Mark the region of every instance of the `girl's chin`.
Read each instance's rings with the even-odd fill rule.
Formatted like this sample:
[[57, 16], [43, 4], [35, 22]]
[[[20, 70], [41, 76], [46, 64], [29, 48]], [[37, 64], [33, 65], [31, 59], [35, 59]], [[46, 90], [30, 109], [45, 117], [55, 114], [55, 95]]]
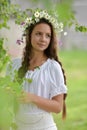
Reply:
[[43, 47], [39, 47], [41, 48], [38, 48], [38, 50], [43, 51], [47, 49]]

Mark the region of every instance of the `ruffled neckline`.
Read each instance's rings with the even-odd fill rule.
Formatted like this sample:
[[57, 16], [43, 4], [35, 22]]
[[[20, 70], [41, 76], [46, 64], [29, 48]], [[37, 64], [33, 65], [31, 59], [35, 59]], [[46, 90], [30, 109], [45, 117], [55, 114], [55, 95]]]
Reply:
[[47, 64], [50, 59], [49, 57], [44, 63], [39, 66], [35, 67], [34, 70], [29, 70], [26, 72], [32, 73], [42, 68]]

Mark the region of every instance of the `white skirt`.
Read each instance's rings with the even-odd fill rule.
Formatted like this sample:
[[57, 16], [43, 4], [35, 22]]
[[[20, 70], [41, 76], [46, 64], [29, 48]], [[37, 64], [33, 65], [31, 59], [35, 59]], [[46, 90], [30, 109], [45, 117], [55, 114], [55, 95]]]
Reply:
[[16, 118], [17, 130], [57, 130], [57, 128], [52, 116], [50, 113], [44, 113], [40, 114], [34, 114], [30, 115], [32, 114], [27, 114], [17, 115]]

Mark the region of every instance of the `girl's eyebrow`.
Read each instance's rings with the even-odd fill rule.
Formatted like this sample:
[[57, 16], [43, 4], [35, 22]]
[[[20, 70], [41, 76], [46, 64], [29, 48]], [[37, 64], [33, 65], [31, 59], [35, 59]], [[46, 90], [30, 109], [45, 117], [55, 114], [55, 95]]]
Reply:
[[[50, 32], [46, 32], [46, 35], [51, 35], [51, 33]], [[44, 32], [39, 31], [38, 32], [42, 34]]]
[[[38, 32], [43, 33], [43, 32], [39, 30], [35, 31]], [[47, 32], [47, 34], [51, 34], [51, 32]]]

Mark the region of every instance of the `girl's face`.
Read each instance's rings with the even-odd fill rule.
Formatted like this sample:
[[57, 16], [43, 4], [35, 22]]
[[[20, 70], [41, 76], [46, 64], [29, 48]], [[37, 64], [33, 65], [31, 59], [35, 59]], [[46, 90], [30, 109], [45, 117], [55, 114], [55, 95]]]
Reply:
[[48, 45], [49, 46], [51, 38], [51, 30], [50, 26], [44, 23], [39, 23], [41, 24], [36, 25], [33, 30], [31, 36], [31, 42], [33, 50], [40, 51], [45, 51], [43, 50], [47, 49]]

